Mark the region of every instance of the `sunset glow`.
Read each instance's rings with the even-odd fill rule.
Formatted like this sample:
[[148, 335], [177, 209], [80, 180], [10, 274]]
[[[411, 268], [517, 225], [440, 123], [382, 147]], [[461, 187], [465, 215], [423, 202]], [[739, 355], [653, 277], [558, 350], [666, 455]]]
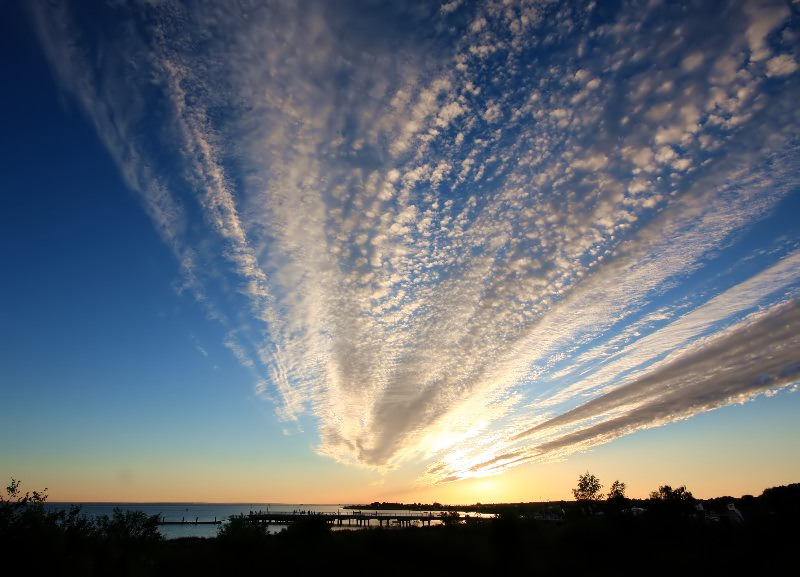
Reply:
[[5, 280], [0, 291], [2, 473], [51, 490], [57, 500], [346, 502], [380, 500], [474, 502], [568, 499], [577, 475], [591, 469], [607, 484], [622, 478], [632, 494], [645, 495], [661, 483], [687, 484], [697, 496], [753, 492], [800, 479], [800, 400], [800, 154], [800, 5], [795, 1], [713, 3], [496, 1], [196, 3], [141, 1], [92, 7], [80, 2], [34, 2], [1, 8], [5, 76], [2, 263]]

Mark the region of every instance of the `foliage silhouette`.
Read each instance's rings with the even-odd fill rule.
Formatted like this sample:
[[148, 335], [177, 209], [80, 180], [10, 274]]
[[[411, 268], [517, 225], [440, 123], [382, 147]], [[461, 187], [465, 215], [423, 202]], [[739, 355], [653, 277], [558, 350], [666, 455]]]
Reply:
[[107, 539], [118, 542], [137, 542], [142, 543], [158, 541], [164, 539], [158, 529], [160, 519], [158, 515], [148, 515], [140, 511], [123, 510], [115, 507], [111, 517], [104, 515], [97, 518], [96, 524], [101, 535]]
[[692, 515], [695, 511], [695, 505], [696, 501], [690, 491], [683, 485], [673, 489], [670, 485], [662, 485], [655, 491], [650, 493], [649, 510], [651, 514], [676, 517], [677, 515], [684, 516]]
[[690, 502], [694, 501], [692, 493], [688, 491], [685, 485], [680, 486], [674, 489], [669, 485], [662, 485], [655, 491], [651, 492], [650, 497], [651, 500], [658, 500], [670, 502]]
[[797, 520], [800, 516], [800, 483], [795, 483], [787, 485], [769, 488], [764, 490], [760, 498], [766, 509], [770, 511], [773, 516], [790, 519], [791, 518]]
[[145, 573], [155, 562], [155, 547], [163, 540], [158, 530], [158, 516], [149, 516], [140, 512], [115, 509], [112, 516], [92, 518], [82, 515], [79, 507], [73, 505], [67, 509], [46, 508], [47, 490], [22, 493], [19, 480], [13, 479], [6, 489], [6, 497], [0, 496], [0, 554], [4, 559], [15, 558], [26, 560], [25, 572], [29, 574], [46, 574], [59, 572], [81, 575], [132, 575]]
[[624, 510], [628, 508], [630, 501], [625, 494], [626, 487], [625, 483], [618, 480], [615, 480], [612, 484], [607, 494], [606, 501], [606, 507], [608, 512], [612, 514], [619, 514]]
[[585, 474], [579, 475], [577, 488], [573, 489], [572, 490], [573, 495], [577, 501], [595, 501], [599, 499], [600, 492], [602, 488], [602, 485], [597, 477], [587, 471]]
[[602, 485], [597, 477], [587, 471], [585, 474], [579, 474], [577, 488], [572, 489], [573, 496], [580, 505], [583, 513], [590, 515], [595, 514], [594, 505], [599, 499]]
[[461, 518], [459, 513], [455, 511], [449, 511], [440, 513], [439, 518], [445, 526], [449, 526], [456, 525], [461, 523]]
[[[383, 575], [512, 574], [572, 573], [590, 571], [596, 574], [613, 573], [617, 575], [721, 574], [779, 574], [781, 566], [794, 562], [798, 531], [796, 517], [789, 517], [800, 493], [800, 485], [765, 490], [761, 496], [737, 500], [746, 521], [738, 526], [678, 513], [643, 515], [568, 516], [557, 520], [544, 514], [552, 504], [535, 503], [503, 504], [498, 519], [429, 527], [331, 531], [326, 524], [313, 526], [319, 518], [272, 536], [263, 527], [252, 533], [249, 523], [232, 521], [216, 538], [152, 539], [148, 517], [114, 514], [101, 523], [84, 517], [77, 512], [49, 511], [44, 505], [46, 493], [23, 494], [15, 480], [8, 498], [0, 498], [0, 553], [9, 568], [11, 559], [20, 560], [22, 574], [105, 575], [203, 575], [325, 572], [334, 575], [375, 569]], [[637, 505], [693, 502], [687, 489], [661, 486], [652, 501], [630, 500]], [[702, 501], [712, 509], [725, 510], [732, 497]], [[556, 508], [570, 508], [566, 502]]]
[[330, 535], [331, 531], [331, 527], [324, 515], [318, 514], [302, 515], [301, 518], [287, 526], [279, 535], [291, 538], [306, 538], [317, 539], [324, 538]]
[[252, 543], [260, 541], [266, 538], [269, 534], [267, 525], [263, 523], [258, 523], [252, 522], [246, 514], [232, 515], [226, 522], [221, 524], [218, 530], [217, 535], [218, 539], [229, 542], [245, 542]]
[[612, 484], [607, 495], [607, 501], [621, 500], [626, 499], [625, 493], [626, 487], [625, 483], [618, 480], [615, 480]]

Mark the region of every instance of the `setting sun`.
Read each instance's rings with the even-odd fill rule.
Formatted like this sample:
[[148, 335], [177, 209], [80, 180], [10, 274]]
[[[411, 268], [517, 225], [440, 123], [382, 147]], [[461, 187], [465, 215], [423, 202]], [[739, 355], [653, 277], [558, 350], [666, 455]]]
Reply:
[[366, 1], [134, 2], [8, 2], [2, 4], [3, 141], [0, 311], [2, 471], [62, 501], [346, 504], [390, 501], [457, 503], [569, 501], [577, 476], [591, 470], [604, 485], [625, 481], [629, 497], [646, 498], [661, 485], [688, 486], [696, 497], [756, 494], [800, 477], [800, 224], [798, 2], [711, 2]]

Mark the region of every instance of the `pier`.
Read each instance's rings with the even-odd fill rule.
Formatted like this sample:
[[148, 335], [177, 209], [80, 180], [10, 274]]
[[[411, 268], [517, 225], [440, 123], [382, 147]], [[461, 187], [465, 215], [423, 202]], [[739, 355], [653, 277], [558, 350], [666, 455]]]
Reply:
[[175, 520], [166, 520], [162, 518], [158, 523], [158, 525], [218, 525], [222, 523], [222, 521], [216, 519], [216, 517], [212, 520], [199, 520], [199, 517], [196, 517], [195, 520], [187, 520], [183, 517], [181, 521]]
[[[420, 526], [431, 526], [431, 521], [446, 522], [448, 513], [421, 512], [353, 511], [341, 513], [305, 511], [281, 512], [250, 511], [245, 517], [251, 523], [270, 525], [286, 525], [312, 518], [321, 518], [331, 526], [360, 528], [389, 526], [410, 527], [416, 524]], [[219, 525], [224, 522], [215, 518], [211, 520], [202, 520], [198, 517], [189, 520], [184, 517], [180, 520], [168, 520], [163, 518], [159, 521], [158, 525]], [[472, 517], [468, 515], [460, 518], [467, 522], [484, 520], [479, 516]]]
[[329, 524], [341, 527], [345, 526], [366, 527], [374, 525], [373, 521], [377, 521], [377, 526], [382, 527], [385, 523], [387, 527], [393, 524], [407, 527], [416, 522], [424, 526], [430, 526], [431, 521], [439, 521], [443, 519], [438, 515], [431, 513], [370, 512], [356, 511], [345, 513], [286, 512], [269, 512], [259, 511], [250, 513], [247, 517], [251, 522], [272, 525], [280, 525], [289, 524], [309, 518], [314, 517], [325, 519]]

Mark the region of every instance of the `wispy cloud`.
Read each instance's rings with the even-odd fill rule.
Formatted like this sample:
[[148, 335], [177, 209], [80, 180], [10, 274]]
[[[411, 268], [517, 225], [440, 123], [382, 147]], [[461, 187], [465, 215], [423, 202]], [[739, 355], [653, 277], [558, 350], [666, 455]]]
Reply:
[[[33, 11], [39, 37], [61, 84], [79, 103], [179, 261], [185, 285], [229, 331], [225, 344], [253, 375], [256, 391], [275, 402], [280, 416], [292, 420], [310, 412], [317, 425], [319, 454], [386, 471], [414, 459], [431, 461], [425, 480], [435, 482], [496, 473], [529, 460], [550, 458], [743, 399], [796, 381], [798, 255], [796, 243], [770, 244], [770, 258], [748, 270], [748, 278], [716, 271], [718, 263], [753, 250], [741, 239], [798, 188], [797, 109], [789, 96], [798, 81], [786, 7], [736, 4], [708, 30], [700, 13], [689, 16], [676, 7], [624, 5], [613, 15], [598, 14], [596, 7], [522, 2], [337, 8], [327, 3], [279, 3], [242, 12], [225, 4], [188, 10], [175, 3], [107, 8], [117, 27], [90, 41], [83, 34], [96, 15], [36, 3]], [[701, 277], [716, 282], [693, 293]], [[763, 347], [745, 351], [747, 341]]]

